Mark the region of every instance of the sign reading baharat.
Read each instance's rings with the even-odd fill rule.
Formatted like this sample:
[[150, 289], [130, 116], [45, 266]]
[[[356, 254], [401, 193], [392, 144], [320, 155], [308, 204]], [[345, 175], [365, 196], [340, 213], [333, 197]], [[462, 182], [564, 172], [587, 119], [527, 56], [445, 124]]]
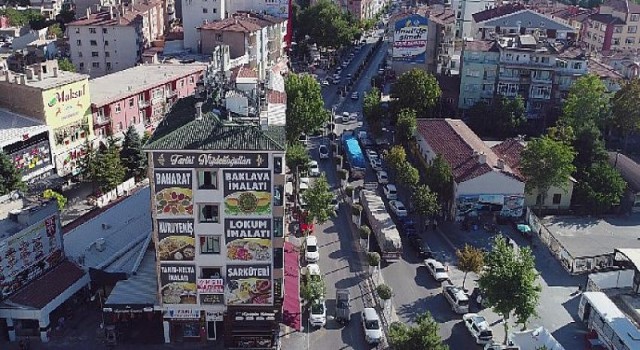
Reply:
[[197, 304], [195, 265], [161, 264], [160, 269], [161, 299], [163, 304]]
[[154, 153], [154, 167], [157, 168], [268, 168], [268, 153], [245, 153], [241, 154], [219, 153], [212, 152], [204, 153], [192, 153], [180, 152], [174, 153], [162, 152]]
[[225, 198], [224, 202], [225, 214], [232, 216], [259, 215], [267, 215], [271, 213], [272, 204], [271, 201], [271, 172], [267, 170], [249, 171], [229, 170], [223, 172], [224, 194]]
[[271, 262], [272, 242], [271, 219], [224, 219], [225, 238], [227, 250], [227, 259], [232, 261]]
[[194, 219], [157, 219], [158, 243], [157, 252], [160, 261], [172, 261], [193, 260], [195, 256]]
[[155, 188], [155, 202], [156, 214], [170, 216], [193, 216], [193, 210], [192, 171], [155, 170], [153, 179]]
[[227, 305], [273, 305], [273, 290], [271, 269], [271, 265], [227, 265]]

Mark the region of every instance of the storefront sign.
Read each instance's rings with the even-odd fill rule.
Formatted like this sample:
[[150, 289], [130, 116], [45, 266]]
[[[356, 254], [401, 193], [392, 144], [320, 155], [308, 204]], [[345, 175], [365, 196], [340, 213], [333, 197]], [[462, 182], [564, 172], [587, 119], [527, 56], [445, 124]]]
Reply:
[[179, 319], [186, 319], [190, 320], [199, 319], [200, 317], [200, 310], [188, 309], [180, 309], [168, 308], [164, 313], [164, 318]]
[[423, 64], [426, 60], [426, 49], [428, 37], [428, 21], [425, 17], [418, 15], [412, 15], [396, 21], [393, 42], [393, 60], [415, 64]]
[[198, 293], [203, 293], [224, 294], [224, 283], [223, 279], [197, 279], [197, 289]]
[[222, 322], [223, 320], [223, 313], [221, 312], [216, 312], [206, 311], [206, 321], [217, 322]]
[[194, 219], [157, 219], [158, 241], [158, 256], [161, 261], [189, 261], [194, 259], [195, 255]]
[[222, 294], [200, 294], [200, 298], [201, 304], [205, 305], [209, 305], [224, 304], [224, 295]]
[[233, 261], [250, 261], [254, 262], [258, 261], [263, 262], [271, 261], [272, 242], [271, 219], [224, 219], [225, 238], [227, 250], [227, 259]]
[[235, 321], [276, 321], [277, 312], [274, 310], [269, 310], [267, 311], [239, 311], [235, 312], [232, 316]]
[[261, 171], [246, 171], [231, 170], [227, 171], [223, 171], [224, 195], [225, 196], [224, 205], [226, 214], [232, 216], [257, 215], [263, 215], [270, 214], [272, 206], [271, 199], [271, 171], [267, 170]]
[[164, 264], [160, 264], [160, 270], [161, 296], [163, 304], [197, 304], [196, 272], [195, 265]]
[[153, 155], [155, 168], [268, 168], [268, 153], [249, 153], [241, 154], [219, 153], [213, 152], [197, 153], [175, 152], [177, 153], [162, 152], [158, 152]]
[[271, 271], [271, 265], [227, 265], [226, 275], [227, 277], [227, 305], [273, 305], [273, 287]]
[[[12, 152], [8, 154], [12, 160], [15, 167], [21, 171], [23, 178], [29, 178], [31, 174], [50, 166], [53, 166], [51, 152], [48, 140], [44, 140]], [[47, 134], [44, 132], [43, 136]]]
[[183, 171], [155, 170], [153, 179], [155, 187], [155, 202], [156, 214], [166, 216], [193, 216], [193, 210], [192, 171]]

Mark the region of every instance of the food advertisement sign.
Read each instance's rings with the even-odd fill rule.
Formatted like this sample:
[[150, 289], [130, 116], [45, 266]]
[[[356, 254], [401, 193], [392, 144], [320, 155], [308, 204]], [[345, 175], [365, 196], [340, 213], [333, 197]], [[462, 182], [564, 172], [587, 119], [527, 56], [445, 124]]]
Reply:
[[203, 293], [224, 294], [224, 283], [223, 279], [197, 279], [197, 289], [198, 293]]
[[158, 258], [162, 261], [190, 261], [194, 259], [195, 255], [194, 219], [157, 219], [158, 243]]
[[271, 265], [227, 265], [226, 275], [227, 279], [227, 291], [226, 295], [227, 301], [227, 305], [273, 305], [273, 287], [272, 280]]
[[426, 51], [428, 35], [428, 21], [425, 17], [418, 15], [412, 15], [399, 20], [395, 23], [395, 27], [393, 43], [393, 60], [395, 61], [416, 64], [424, 64], [426, 61]]
[[272, 207], [271, 182], [271, 172], [268, 170], [249, 171], [239, 170], [228, 170], [223, 172], [224, 192], [224, 206], [225, 214], [229, 216], [246, 216], [267, 215], [271, 214]]
[[44, 168], [53, 166], [50, 148], [48, 138], [32, 145], [10, 153], [9, 154], [16, 168], [21, 171], [23, 178], [29, 178], [30, 175]]
[[[52, 129], [60, 126], [67, 125], [73, 121], [79, 121], [87, 115], [91, 115], [90, 103], [91, 105], [88, 83], [86, 79], [81, 81], [75, 82], [51, 89], [42, 92], [46, 122]], [[92, 118], [88, 118], [88, 129], [93, 131]]]
[[197, 302], [196, 270], [194, 265], [170, 264], [160, 264], [160, 271], [161, 297], [163, 304], [196, 304]]
[[264, 168], [268, 168], [268, 153], [237, 154], [210, 152], [205, 153], [167, 152], [158, 152], [154, 154], [154, 167], [157, 168]]
[[272, 242], [271, 219], [224, 219], [225, 240], [227, 251], [227, 260], [236, 262], [240, 261], [245, 262], [271, 262]]
[[155, 186], [155, 209], [157, 215], [168, 216], [193, 216], [193, 210], [192, 171], [160, 170], [155, 170], [153, 179]]

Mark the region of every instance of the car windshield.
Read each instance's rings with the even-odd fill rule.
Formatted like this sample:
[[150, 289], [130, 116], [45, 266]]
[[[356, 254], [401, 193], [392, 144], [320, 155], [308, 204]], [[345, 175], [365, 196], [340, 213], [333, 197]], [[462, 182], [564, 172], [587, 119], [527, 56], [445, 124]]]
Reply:
[[371, 330], [376, 330], [380, 328], [378, 320], [368, 320], [370, 321], [366, 321], [365, 324], [366, 329]]
[[458, 302], [459, 306], [464, 307], [468, 306], [469, 304], [468, 300], [459, 300]]
[[493, 336], [492, 331], [490, 330], [485, 330], [480, 332], [480, 337], [483, 338], [492, 338]]
[[324, 308], [323, 304], [319, 303], [314, 303], [311, 308], [311, 312], [314, 314], [321, 314], [324, 312]]
[[397, 209], [401, 211], [405, 210], [405, 208], [402, 204], [398, 204], [397, 207]]
[[436, 273], [444, 273], [446, 272], [445, 268], [441, 267], [438, 267], [435, 269]]
[[349, 305], [347, 301], [345, 300], [338, 300], [337, 303], [337, 308], [342, 309], [348, 309], [349, 307]]
[[309, 245], [311, 246], [307, 246], [307, 251], [310, 252], [316, 252], [317, 250], [317, 246], [313, 245]]

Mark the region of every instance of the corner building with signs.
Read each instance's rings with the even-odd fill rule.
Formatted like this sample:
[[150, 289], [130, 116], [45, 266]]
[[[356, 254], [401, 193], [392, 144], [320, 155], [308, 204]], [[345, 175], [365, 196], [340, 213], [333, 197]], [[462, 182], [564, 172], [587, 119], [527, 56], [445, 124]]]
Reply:
[[284, 209], [283, 194], [284, 182], [285, 131], [283, 126], [261, 126], [254, 123], [234, 122], [218, 115], [212, 102], [187, 96], [177, 102], [144, 147], [149, 156], [149, 175], [152, 192], [151, 202], [159, 286], [158, 294], [159, 306], [163, 313], [165, 342], [224, 341], [226, 348], [272, 349], [276, 346], [281, 313], [283, 281]]

